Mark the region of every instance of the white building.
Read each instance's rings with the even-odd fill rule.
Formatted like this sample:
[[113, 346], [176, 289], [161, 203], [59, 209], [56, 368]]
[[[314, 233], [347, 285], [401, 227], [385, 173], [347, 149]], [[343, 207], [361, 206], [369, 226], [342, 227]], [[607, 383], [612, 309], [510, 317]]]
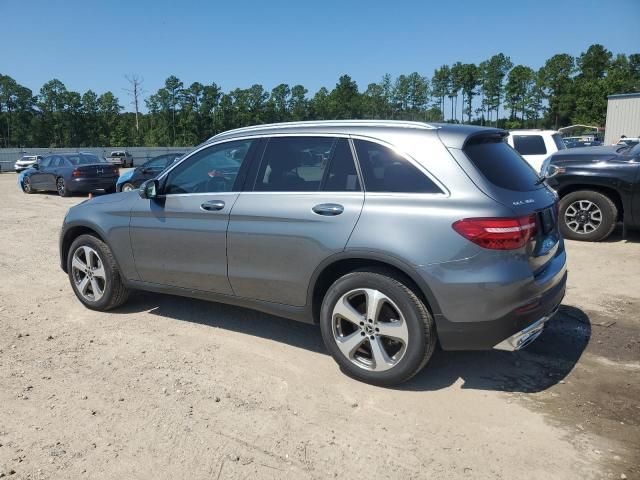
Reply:
[[604, 143], [608, 145], [617, 143], [621, 136], [632, 137], [640, 137], [640, 93], [623, 94], [609, 95], [606, 120], [606, 127]]

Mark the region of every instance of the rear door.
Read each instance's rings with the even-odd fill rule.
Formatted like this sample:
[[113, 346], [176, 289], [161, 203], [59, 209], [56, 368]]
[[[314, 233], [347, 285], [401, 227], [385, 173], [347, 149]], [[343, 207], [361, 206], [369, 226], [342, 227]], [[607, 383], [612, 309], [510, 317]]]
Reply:
[[309, 280], [317, 266], [326, 258], [335, 253], [343, 251], [362, 210], [364, 198], [348, 138], [332, 136], [292, 136], [272, 136], [267, 142], [260, 162], [256, 162], [248, 180], [248, 186], [239, 196], [231, 212], [228, 233], [228, 259], [229, 279], [234, 292], [238, 296], [296, 306], [305, 306]]
[[137, 195], [131, 211], [130, 236], [137, 271], [141, 280], [151, 283], [224, 294], [232, 293], [227, 276], [227, 230], [229, 215], [236, 200], [247, 164], [254, 153], [256, 141], [250, 139], [225, 142], [203, 148], [191, 155], [162, 177], [161, 196], [156, 199], [143, 199]]
[[44, 178], [46, 184], [46, 188], [50, 190], [56, 190], [56, 183], [58, 176], [64, 176], [63, 168], [65, 164], [64, 158], [60, 156], [54, 156], [46, 170]]

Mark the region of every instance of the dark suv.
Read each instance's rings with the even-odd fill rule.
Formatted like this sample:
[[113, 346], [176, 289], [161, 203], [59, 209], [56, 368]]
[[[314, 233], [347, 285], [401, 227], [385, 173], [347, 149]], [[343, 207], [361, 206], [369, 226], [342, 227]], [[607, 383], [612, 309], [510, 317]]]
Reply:
[[609, 236], [618, 222], [622, 221], [626, 228], [640, 228], [640, 145], [630, 146], [619, 145], [615, 146], [574, 148], [560, 151], [552, 155], [546, 175], [554, 174], [547, 182], [560, 196], [559, 208], [560, 228], [565, 238], [587, 241], [601, 241]]
[[332, 121], [268, 125], [238, 129], [213, 137], [137, 190], [99, 197], [71, 208], [65, 218], [60, 243], [61, 264], [78, 299], [89, 308], [105, 311], [123, 304], [130, 289], [152, 290], [239, 305], [319, 325], [328, 350], [347, 373], [368, 382], [389, 385], [409, 379], [427, 363], [438, 341], [443, 349], [520, 349], [536, 339], [563, 299], [566, 281], [565, 248], [557, 228], [556, 195], [504, 140], [508, 132], [494, 128], [383, 121]]

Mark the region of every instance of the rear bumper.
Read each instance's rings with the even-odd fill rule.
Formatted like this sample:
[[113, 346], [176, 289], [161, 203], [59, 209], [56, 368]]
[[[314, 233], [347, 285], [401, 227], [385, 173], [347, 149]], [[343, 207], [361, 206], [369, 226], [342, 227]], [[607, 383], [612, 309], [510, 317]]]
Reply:
[[540, 334], [545, 323], [553, 317], [565, 295], [567, 276], [566, 270], [563, 269], [561, 278], [555, 285], [536, 298], [532, 299], [530, 304], [517, 309], [498, 319], [483, 321], [479, 319], [467, 322], [454, 322], [450, 321], [442, 315], [435, 315], [436, 325], [441, 346], [445, 350], [487, 350], [495, 348], [505, 350], [514, 350], [522, 348], [531, 342]]
[[115, 188], [116, 182], [118, 177], [113, 177], [111, 178], [88, 179], [86, 178], [76, 178], [72, 180], [68, 186], [71, 191], [76, 192], [88, 192], [101, 189], [105, 189], [106, 190]]

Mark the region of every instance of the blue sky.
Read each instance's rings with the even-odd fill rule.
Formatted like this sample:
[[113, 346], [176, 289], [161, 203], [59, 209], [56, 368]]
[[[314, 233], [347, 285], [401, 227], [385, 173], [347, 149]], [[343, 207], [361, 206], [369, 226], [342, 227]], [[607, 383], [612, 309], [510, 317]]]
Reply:
[[90, 88], [99, 93], [111, 89], [128, 109], [125, 74], [136, 73], [143, 77], [146, 93], [155, 92], [172, 73], [186, 84], [215, 82], [225, 90], [259, 83], [269, 90], [280, 82], [305, 85], [312, 95], [321, 86], [333, 87], [341, 74], [349, 73], [362, 90], [388, 72], [395, 75], [417, 71], [430, 77], [436, 67], [457, 61], [477, 63], [500, 51], [510, 56], [515, 64], [522, 63], [537, 68], [551, 55], [564, 52], [577, 55], [593, 43], [601, 43], [615, 53], [640, 53], [640, 0], [432, 1], [277, 1], [246, 1], [93, 0], [0, 0], [0, 73], [7, 74], [36, 93], [44, 82], [57, 77], [70, 89], [82, 92]]

